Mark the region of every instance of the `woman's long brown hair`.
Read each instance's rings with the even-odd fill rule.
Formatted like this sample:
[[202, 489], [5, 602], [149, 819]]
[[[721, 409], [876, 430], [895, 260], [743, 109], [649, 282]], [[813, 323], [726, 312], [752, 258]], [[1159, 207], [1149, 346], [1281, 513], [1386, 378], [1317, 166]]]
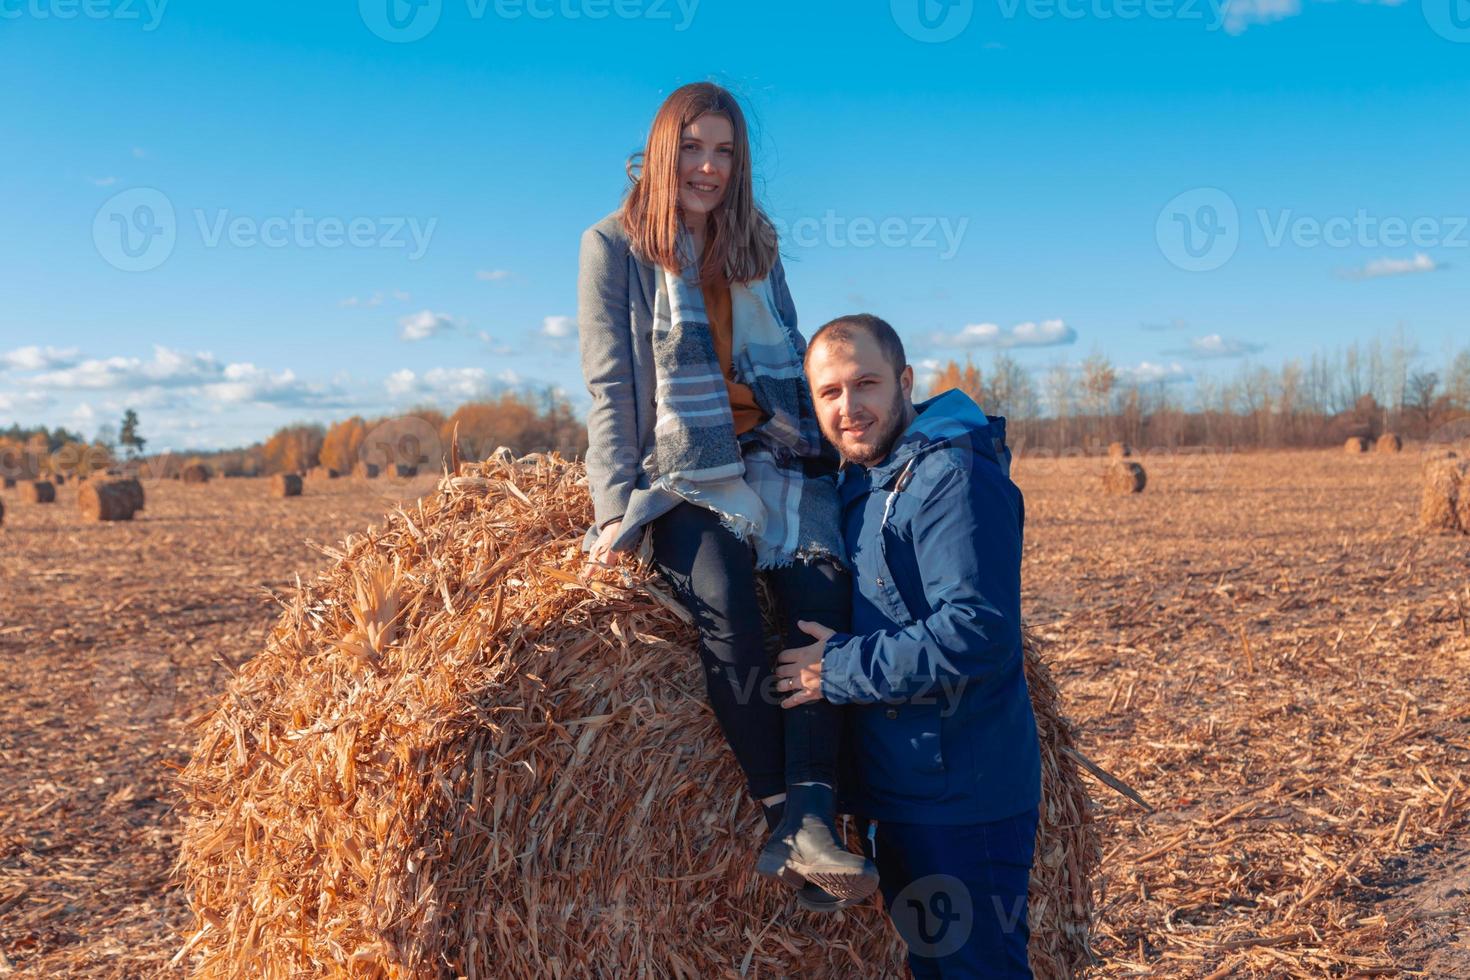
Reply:
[[658, 110], [650, 130], [645, 150], [628, 161], [628, 173], [632, 183], [620, 215], [634, 252], [647, 261], [677, 272], [682, 268], [676, 245], [680, 222], [678, 163], [684, 128], [706, 112], [721, 115], [730, 121], [733, 131], [733, 156], [731, 172], [722, 203], [710, 214], [704, 257], [699, 270], [703, 283], [723, 277], [730, 282], [746, 282], [766, 277], [777, 259], [777, 244], [774, 227], [754, 201], [748, 131], [743, 113], [733, 95], [717, 84], [702, 82], [682, 86], [668, 96]]

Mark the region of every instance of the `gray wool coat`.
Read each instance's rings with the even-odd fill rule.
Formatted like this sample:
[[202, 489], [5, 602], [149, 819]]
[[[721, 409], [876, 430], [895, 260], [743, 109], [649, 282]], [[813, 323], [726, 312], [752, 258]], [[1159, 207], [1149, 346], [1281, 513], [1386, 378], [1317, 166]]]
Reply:
[[[634, 489], [648, 489], [653, 465], [656, 380], [652, 344], [657, 268], [633, 255], [616, 211], [589, 228], [581, 235], [577, 317], [582, 371], [592, 402], [587, 418], [588, 435], [587, 476], [596, 520], [583, 541], [586, 550], [604, 525], [623, 516]], [[805, 342], [798, 330], [796, 313], [779, 257], [769, 277], [780, 316], [796, 343], [799, 354], [804, 354]]]

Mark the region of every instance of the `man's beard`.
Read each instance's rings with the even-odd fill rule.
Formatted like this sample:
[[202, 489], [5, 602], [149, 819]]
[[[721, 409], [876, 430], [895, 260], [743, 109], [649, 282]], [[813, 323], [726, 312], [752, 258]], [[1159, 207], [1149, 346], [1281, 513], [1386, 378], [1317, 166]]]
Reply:
[[[887, 456], [905, 424], [906, 418], [906, 395], [900, 386], [896, 391], [894, 399], [884, 418], [876, 420], [870, 428], [870, 434], [876, 429], [875, 437], [870, 443], [856, 444], [841, 442], [829, 435], [829, 439], [847, 461], [867, 466], [879, 462]], [[836, 435], [841, 438], [840, 430]]]

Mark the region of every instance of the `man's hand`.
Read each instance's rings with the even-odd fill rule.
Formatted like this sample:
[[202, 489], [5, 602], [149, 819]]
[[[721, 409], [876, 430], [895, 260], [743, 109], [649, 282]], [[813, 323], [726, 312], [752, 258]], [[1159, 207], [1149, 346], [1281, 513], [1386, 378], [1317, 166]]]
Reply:
[[816, 638], [816, 642], [806, 646], [783, 650], [779, 656], [776, 672], [778, 691], [792, 694], [780, 703], [783, 708], [792, 708], [822, 698], [821, 687], [822, 657], [827, 639], [836, 632], [818, 623], [798, 621], [797, 627], [809, 635]]

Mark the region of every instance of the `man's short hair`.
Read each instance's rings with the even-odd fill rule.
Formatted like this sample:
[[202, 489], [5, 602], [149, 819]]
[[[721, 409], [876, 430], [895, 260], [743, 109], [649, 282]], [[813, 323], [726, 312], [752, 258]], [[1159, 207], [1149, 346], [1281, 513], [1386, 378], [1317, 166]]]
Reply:
[[865, 333], [875, 341], [892, 367], [896, 376], [900, 375], [907, 364], [903, 343], [894, 329], [888, 322], [872, 314], [858, 313], [838, 317], [821, 326], [812, 337], [808, 345], [806, 359], [810, 359], [811, 351], [821, 342], [843, 342], [851, 344], [856, 334], [860, 332]]

